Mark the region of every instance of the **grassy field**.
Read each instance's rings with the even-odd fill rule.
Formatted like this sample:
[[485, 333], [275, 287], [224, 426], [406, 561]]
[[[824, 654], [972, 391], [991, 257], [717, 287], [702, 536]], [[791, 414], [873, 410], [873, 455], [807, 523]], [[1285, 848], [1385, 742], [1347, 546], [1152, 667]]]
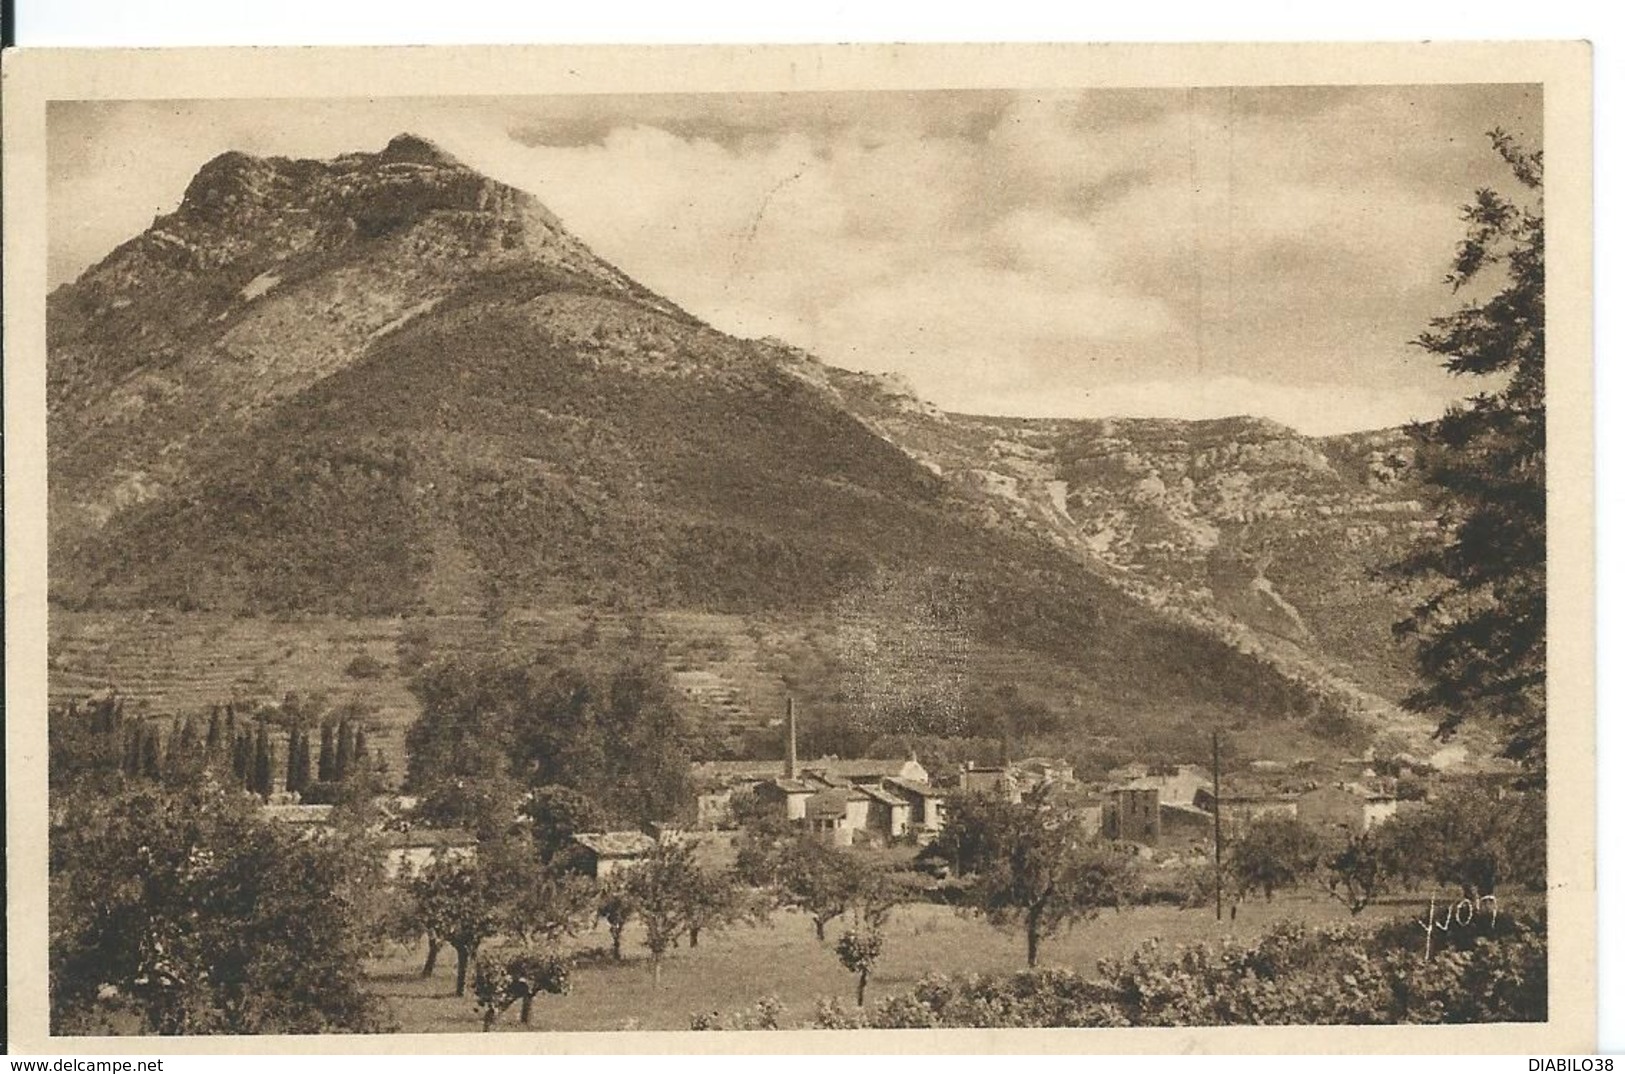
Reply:
[[[809, 918], [784, 911], [763, 927], [702, 936], [698, 949], [682, 946], [664, 960], [660, 984], [655, 984], [636, 925], [627, 931], [625, 963], [593, 963], [576, 969], [568, 995], [538, 997], [531, 1031], [686, 1030], [695, 1013], [741, 1011], [769, 994], [785, 1003], [790, 1024], [810, 1019], [820, 998], [835, 997], [852, 1004], [856, 979], [841, 967], [833, 951], [842, 923], [831, 923], [825, 945], [816, 941]], [[1315, 926], [1349, 921], [1347, 910], [1330, 899], [1305, 893], [1279, 896], [1273, 904], [1242, 904], [1236, 920], [1217, 923], [1211, 911], [1150, 907], [1107, 913], [1047, 942], [1040, 950], [1040, 964], [1092, 974], [1099, 958], [1127, 953], [1153, 937], [1166, 946], [1232, 937], [1242, 940], [1258, 937], [1275, 921], [1293, 918]], [[1024, 941], [941, 905], [916, 903], [898, 907], [886, 929], [886, 947], [869, 989], [870, 1000], [905, 991], [929, 972], [1009, 972], [1024, 968]], [[444, 950], [435, 976], [419, 978], [423, 947], [395, 949], [370, 968], [374, 991], [388, 1001], [402, 1032], [478, 1032], [481, 1024], [472, 997], [454, 997], [455, 958]], [[1414, 915], [1418, 903], [1397, 901], [1371, 907], [1360, 920], [1389, 915]], [[575, 940], [578, 951], [608, 946], [607, 932], [601, 928]], [[515, 1009], [497, 1022], [497, 1031], [522, 1031]]]

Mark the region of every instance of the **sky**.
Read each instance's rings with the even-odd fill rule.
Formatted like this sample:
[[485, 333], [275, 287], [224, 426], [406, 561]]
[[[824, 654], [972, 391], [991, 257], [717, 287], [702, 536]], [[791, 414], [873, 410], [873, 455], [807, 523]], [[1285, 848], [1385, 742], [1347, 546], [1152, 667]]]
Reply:
[[400, 99], [55, 102], [48, 113], [50, 286], [66, 282], [174, 207], [201, 164], [225, 150], [319, 158], [380, 147], [403, 130], [427, 137], [472, 167], [538, 196], [603, 257], [722, 330], [741, 336], [775, 336], [845, 368], [898, 375], [929, 401], [951, 411], [1037, 417], [1268, 417], [1315, 436], [1431, 418], [1480, 386], [1451, 377], [1409, 340], [1462, 300], [1442, 282], [1461, 231], [1460, 207], [1477, 187], [1513, 185], [1483, 132], [1498, 125], [1538, 147], [1542, 109], [1538, 86], [1450, 86], [1201, 88]]

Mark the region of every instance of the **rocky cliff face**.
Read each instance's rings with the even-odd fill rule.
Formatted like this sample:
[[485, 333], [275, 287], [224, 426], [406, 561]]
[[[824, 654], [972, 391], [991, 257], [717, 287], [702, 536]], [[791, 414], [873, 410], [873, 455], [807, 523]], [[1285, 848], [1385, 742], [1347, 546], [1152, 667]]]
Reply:
[[433, 308], [467, 280], [503, 268], [522, 268], [533, 277], [554, 276], [669, 313], [678, 311], [594, 255], [531, 196], [483, 177], [418, 138], [402, 134], [378, 154], [352, 153], [329, 161], [263, 159], [229, 152], [203, 165], [175, 210], [49, 298], [48, 403], [53, 466], [52, 505], [57, 535], [70, 537], [98, 526], [123, 507], [151, 499], [183, 478], [197, 457], [196, 448], [235, 423], [249, 420], [356, 361], [372, 343]]
[[885, 436], [981, 506], [987, 525], [1043, 537], [1136, 599], [1260, 654], [1293, 676], [1388, 720], [1411, 723], [1390, 704], [1414, 681], [1412, 656], [1392, 638], [1391, 626], [1403, 613], [1405, 596], [1394, 591], [1383, 572], [1432, 523], [1410, 473], [1411, 446], [1398, 428], [1313, 439], [1266, 419], [1243, 417], [1206, 421], [1139, 419], [1061, 421], [994, 418], [944, 413], [881, 378], [826, 369], [785, 347], [786, 358]]

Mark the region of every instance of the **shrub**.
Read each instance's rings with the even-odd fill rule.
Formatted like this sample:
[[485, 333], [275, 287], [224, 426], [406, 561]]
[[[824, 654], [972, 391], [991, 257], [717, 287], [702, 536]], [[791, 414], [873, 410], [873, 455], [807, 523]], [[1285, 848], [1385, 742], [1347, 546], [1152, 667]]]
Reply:
[[381, 678], [387, 669], [387, 665], [368, 653], [362, 652], [349, 662], [345, 669], [345, 673], [349, 678], [367, 680]]
[[[830, 998], [819, 1002], [810, 1026], [833, 1029], [958, 1027], [998, 1028], [1522, 1022], [1547, 1018], [1547, 948], [1543, 913], [1499, 914], [1494, 927], [1470, 932], [1461, 928], [1426, 951], [1423, 932], [1409, 919], [1369, 929], [1351, 925], [1311, 931], [1298, 922], [1282, 922], [1254, 944], [1189, 945], [1167, 951], [1152, 940], [1127, 957], [1102, 960], [1098, 980], [1068, 970], [1042, 969], [1002, 975], [928, 975], [907, 992], [854, 1009]], [[748, 1028], [749, 1013], [726, 1018], [715, 1014], [696, 1019], [695, 1028]]]

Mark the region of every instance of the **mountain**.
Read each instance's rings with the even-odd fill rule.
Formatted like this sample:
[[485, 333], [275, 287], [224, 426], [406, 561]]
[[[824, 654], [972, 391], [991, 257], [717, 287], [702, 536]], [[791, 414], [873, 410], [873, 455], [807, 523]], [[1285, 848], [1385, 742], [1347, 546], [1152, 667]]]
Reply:
[[[142, 610], [206, 617], [477, 618], [500, 625], [566, 607], [632, 616], [729, 615], [807, 639], [787, 672], [830, 713], [862, 710], [891, 729], [984, 731], [968, 698], [1004, 680], [1036, 692], [1097, 737], [1218, 720], [1241, 729], [1290, 722], [1349, 741], [1399, 719], [1389, 703], [1404, 681], [1404, 655], [1372, 641], [1393, 620], [1394, 602], [1362, 573], [1423, 523], [1394, 433], [1316, 441], [1254, 419], [1199, 423], [1022, 421], [943, 414], [893, 384], [829, 367], [778, 342], [734, 339], [709, 327], [597, 257], [533, 197], [483, 177], [421, 139], [402, 134], [381, 151], [310, 162], [227, 153], [201, 168], [178, 208], [49, 298], [52, 599], [66, 612]], [[757, 642], [740, 662], [767, 678], [775, 656]]]
[[1414, 681], [1412, 653], [1393, 643], [1391, 627], [1407, 604], [1381, 572], [1434, 525], [1412, 473], [1412, 443], [1400, 428], [1313, 438], [1266, 419], [1242, 417], [1200, 421], [1157, 419], [1070, 420], [993, 418], [941, 412], [895, 381], [821, 366], [811, 356], [780, 344], [784, 358], [877, 431], [984, 508], [990, 525], [1043, 537], [1082, 562], [1105, 565], [1107, 578], [1143, 602], [1299, 665], [1335, 674], [1346, 685], [1386, 698], [1405, 693]]

